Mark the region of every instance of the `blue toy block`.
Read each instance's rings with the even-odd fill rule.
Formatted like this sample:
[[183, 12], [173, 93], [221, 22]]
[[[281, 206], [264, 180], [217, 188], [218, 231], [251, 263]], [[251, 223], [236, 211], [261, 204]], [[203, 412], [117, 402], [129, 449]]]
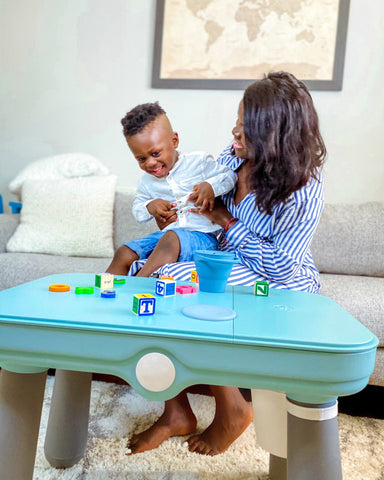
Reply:
[[172, 296], [176, 295], [176, 282], [172, 280], [157, 280], [156, 283], [156, 294], [160, 296]]
[[155, 314], [155, 303], [156, 301], [154, 296], [150, 294], [135, 294], [133, 297], [133, 303], [132, 312], [139, 316], [149, 316]]

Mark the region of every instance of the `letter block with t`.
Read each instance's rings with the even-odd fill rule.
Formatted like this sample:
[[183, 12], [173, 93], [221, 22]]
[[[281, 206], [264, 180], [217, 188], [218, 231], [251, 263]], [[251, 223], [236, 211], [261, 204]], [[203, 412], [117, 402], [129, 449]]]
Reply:
[[154, 296], [150, 294], [135, 294], [133, 297], [133, 303], [132, 312], [139, 316], [149, 316], [155, 314], [155, 301], [156, 301]]

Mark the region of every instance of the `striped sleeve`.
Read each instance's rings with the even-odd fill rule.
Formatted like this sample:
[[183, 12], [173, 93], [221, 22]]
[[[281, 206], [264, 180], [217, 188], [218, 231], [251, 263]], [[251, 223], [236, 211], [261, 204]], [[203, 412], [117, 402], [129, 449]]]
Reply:
[[236, 171], [239, 167], [244, 161], [244, 159], [239, 158], [232, 154], [232, 145], [228, 145], [222, 152], [217, 159], [217, 162], [230, 168], [231, 170]]
[[[321, 189], [321, 184], [313, 180], [309, 189], [304, 188], [295, 193], [287, 204], [276, 210], [271, 217], [264, 215], [256, 214], [255, 210], [254, 197], [250, 196], [245, 208], [240, 211], [241, 215], [240, 220], [227, 232], [225, 249], [237, 252], [242, 264], [248, 267], [257, 274], [278, 283], [288, 283], [297, 276], [305, 261], [313, 235], [318, 224], [323, 206], [322, 195], [316, 195], [316, 188]], [[267, 225], [271, 233], [267, 235], [260, 234]]]

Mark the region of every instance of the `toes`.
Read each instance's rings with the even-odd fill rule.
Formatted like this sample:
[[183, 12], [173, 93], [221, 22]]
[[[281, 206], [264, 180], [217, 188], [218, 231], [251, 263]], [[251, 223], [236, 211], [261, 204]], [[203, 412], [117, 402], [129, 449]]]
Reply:
[[131, 448], [137, 443], [138, 439], [134, 436], [132, 436], [130, 440], [127, 443], [127, 448]]
[[194, 437], [194, 438], [188, 440], [189, 450], [190, 452], [205, 455], [213, 455], [213, 452], [211, 448], [203, 441], [198, 437]]

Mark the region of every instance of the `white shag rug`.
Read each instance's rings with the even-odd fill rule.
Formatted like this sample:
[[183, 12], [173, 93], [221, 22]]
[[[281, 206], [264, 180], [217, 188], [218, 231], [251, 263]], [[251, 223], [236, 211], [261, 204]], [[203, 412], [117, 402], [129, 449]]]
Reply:
[[[124, 455], [127, 440], [130, 434], [144, 430], [151, 425], [162, 412], [163, 403], [147, 401], [138, 395], [129, 386], [93, 381], [92, 388], [88, 444], [84, 458], [76, 465], [68, 469], [58, 470], [50, 467], [44, 456], [43, 447], [47, 420], [54, 378], [48, 376], [33, 480], [257, 480], [268, 480], [268, 454], [257, 445], [253, 425], [249, 427], [244, 433], [225, 453], [212, 457], [190, 453], [187, 448], [182, 446], [186, 437], [175, 437], [166, 441], [157, 449], [128, 457]], [[384, 480], [384, 420], [339, 414], [339, 426], [343, 476], [347, 480]], [[202, 431], [208, 426], [214, 416], [214, 398], [194, 394], [189, 397], [194, 411], [198, 419], [198, 430]]]

